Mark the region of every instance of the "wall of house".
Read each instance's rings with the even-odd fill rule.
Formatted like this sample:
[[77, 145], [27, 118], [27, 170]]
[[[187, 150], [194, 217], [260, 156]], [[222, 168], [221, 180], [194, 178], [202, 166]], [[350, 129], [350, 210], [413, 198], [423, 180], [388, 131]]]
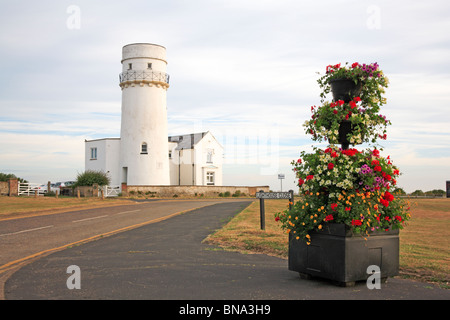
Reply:
[[[207, 185], [207, 172], [214, 172], [214, 185], [218, 186], [222, 186], [222, 182], [223, 154], [223, 148], [209, 131], [198, 144], [194, 146], [195, 172], [195, 177], [196, 185]], [[212, 162], [208, 162], [208, 151], [212, 149], [213, 153], [211, 158]]]
[[[91, 140], [85, 142], [85, 170], [102, 171], [108, 173], [111, 179], [111, 185], [120, 185], [119, 164], [120, 140], [119, 138], [108, 138], [106, 139]], [[97, 158], [92, 160], [91, 156], [91, 148], [97, 148]]]

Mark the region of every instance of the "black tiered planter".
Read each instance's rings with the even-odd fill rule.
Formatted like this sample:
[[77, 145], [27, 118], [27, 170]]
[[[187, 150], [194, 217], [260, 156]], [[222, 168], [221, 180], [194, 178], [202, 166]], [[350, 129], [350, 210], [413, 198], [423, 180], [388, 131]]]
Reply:
[[375, 232], [365, 239], [360, 235], [355, 235], [343, 224], [336, 224], [330, 223], [319, 232], [310, 232], [311, 242], [309, 246], [302, 240], [296, 240], [290, 233], [289, 238], [289, 255], [288, 260], [289, 270], [299, 272], [300, 276], [307, 279], [317, 277], [331, 280], [341, 286], [352, 286], [358, 281], [366, 281], [371, 274], [367, 274], [367, 268], [372, 265], [378, 266], [380, 270], [382, 283], [388, 278], [398, 274], [399, 266], [399, 234], [398, 230], [381, 231]]
[[333, 79], [335, 80], [330, 80], [330, 84], [333, 97], [333, 101], [342, 100], [347, 103], [351, 101], [355, 97], [359, 96], [361, 92], [362, 88], [362, 82], [355, 83], [352, 79]]
[[[361, 92], [362, 88], [362, 82], [355, 83], [352, 79], [335, 79], [330, 81], [331, 90], [333, 97], [334, 101], [342, 100], [346, 103], [350, 102], [353, 98], [358, 96]], [[339, 133], [339, 142], [344, 150], [348, 149], [350, 143], [347, 138], [347, 134], [351, 132], [352, 128], [351, 121], [347, 120], [343, 120], [340, 124]]]
[[347, 150], [349, 147], [350, 143], [347, 137], [348, 133], [350, 133], [352, 130], [352, 125], [350, 120], [342, 120], [340, 124], [339, 131], [338, 130], [339, 136], [339, 142], [342, 146], [342, 149]]

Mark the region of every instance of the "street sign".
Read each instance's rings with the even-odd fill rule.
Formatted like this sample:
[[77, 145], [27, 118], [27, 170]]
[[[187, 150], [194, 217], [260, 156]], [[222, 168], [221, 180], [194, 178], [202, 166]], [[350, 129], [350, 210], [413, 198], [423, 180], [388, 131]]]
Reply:
[[278, 174], [278, 179], [285, 179], [285, 174]]
[[291, 199], [292, 197], [291, 192], [256, 192], [256, 198], [261, 199]]
[[291, 211], [294, 200], [294, 195], [293, 190], [289, 190], [288, 192], [263, 192], [262, 190], [258, 192], [256, 192], [256, 198], [261, 200], [260, 201], [260, 218], [261, 230], [265, 230], [265, 208], [264, 199], [289, 199], [289, 211], [290, 209]]

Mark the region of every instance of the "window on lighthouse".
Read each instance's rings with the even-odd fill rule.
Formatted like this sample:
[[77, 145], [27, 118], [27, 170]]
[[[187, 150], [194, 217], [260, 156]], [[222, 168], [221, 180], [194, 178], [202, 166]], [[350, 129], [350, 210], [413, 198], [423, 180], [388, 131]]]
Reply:
[[141, 154], [148, 154], [148, 152], [147, 143], [143, 142], [141, 146]]

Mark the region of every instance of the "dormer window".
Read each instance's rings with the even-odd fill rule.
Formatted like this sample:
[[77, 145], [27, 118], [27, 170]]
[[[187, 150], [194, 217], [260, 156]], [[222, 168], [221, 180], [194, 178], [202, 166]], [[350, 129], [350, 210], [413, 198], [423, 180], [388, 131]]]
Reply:
[[152, 63], [148, 63], [148, 65], [147, 69], [152, 69]]

